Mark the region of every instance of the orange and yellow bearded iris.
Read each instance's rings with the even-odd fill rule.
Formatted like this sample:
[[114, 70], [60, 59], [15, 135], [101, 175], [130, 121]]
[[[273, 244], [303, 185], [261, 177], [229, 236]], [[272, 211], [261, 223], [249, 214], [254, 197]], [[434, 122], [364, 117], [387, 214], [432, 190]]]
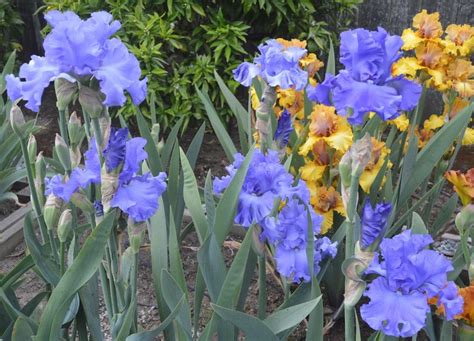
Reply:
[[314, 106], [311, 116], [311, 122], [309, 128], [309, 133], [307, 139], [300, 149], [299, 154], [305, 156], [306, 156], [316, 143], [321, 140], [328, 144], [332, 148], [339, 152], [343, 153], [348, 150], [352, 143], [353, 135], [352, 130], [346, 118], [336, 115], [334, 107], [319, 104]]
[[455, 190], [459, 196], [459, 197], [464, 207], [474, 202], [474, 168], [470, 168], [466, 173], [462, 173], [459, 171], [453, 171], [453, 170], [446, 172], [445, 176], [448, 181], [453, 185]]
[[464, 305], [462, 313], [456, 316], [457, 319], [461, 319], [468, 323], [469, 325], [474, 326], [474, 281], [471, 283], [469, 287], [461, 288], [459, 290], [459, 294], [463, 297], [464, 301]]
[[[390, 152], [390, 149], [386, 147], [385, 143], [374, 138], [372, 138], [372, 151], [370, 160], [360, 177], [359, 183], [364, 192], [369, 193], [371, 187], [377, 176], [384, 164]], [[391, 165], [390, 160], [386, 168], [391, 168], [392, 164]]]
[[323, 234], [329, 231], [333, 225], [334, 221], [334, 216], [335, 212], [339, 213], [340, 215], [345, 216], [345, 211], [342, 200], [341, 195], [332, 187], [317, 186], [313, 183], [307, 183], [311, 193], [311, 203], [316, 213], [317, 213], [323, 216], [323, 222], [321, 228], [321, 233]]

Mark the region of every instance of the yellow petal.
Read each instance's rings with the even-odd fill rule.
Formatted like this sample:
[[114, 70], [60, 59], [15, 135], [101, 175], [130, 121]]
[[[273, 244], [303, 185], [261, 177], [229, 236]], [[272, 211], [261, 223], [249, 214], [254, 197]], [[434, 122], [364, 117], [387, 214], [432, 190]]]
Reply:
[[352, 144], [353, 136], [352, 130], [350, 126], [344, 118], [339, 117], [337, 130], [329, 136], [323, 138], [329, 146], [339, 151], [344, 153], [349, 149]]
[[423, 67], [419, 62], [417, 58], [413, 57], [406, 57], [400, 59], [392, 65], [392, 73], [394, 76], [403, 75], [410, 77], [408, 78], [413, 78], [417, 76], [417, 71], [423, 69]]
[[435, 130], [441, 127], [445, 124], [445, 116], [443, 115], [431, 115], [428, 119], [424, 121], [423, 127], [428, 130]]
[[462, 145], [473, 145], [474, 143], [474, 128], [468, 127], [466, 130], [462, 140]]
[[311, 182], [319, 181], [323, 176], [326, 166], [322, 166], [318, 165], [311, 161], [310, 161], [300, 168], [301, 176], [302, 179], [306, 181], [313, 181]]
[[402, 132], [406, 131], [410, 123], [408, 118], [406, 114], [402, 114], [393, 120], [388, 121], [389, 124], [394, 124], [397, 128], [398, 130]]
[[321, 139], [322, 138], [309, 134], [304, 144], [300, 147], [299, 154], [300, 155], [305, 156], [312, 150], [313, 146], [317, 141]]
[[416, 48], [423, 40], [423, 39], [418, 36], [413, 30], [408, 28], [403, 31], [401, 38], [402, 39], [404, 44], [403, 43], [402, 49], [405, 50], [411, 50]]
[[333, 224], [334, 217], [334, 213], [332, 210], [323, 214], [322, 213], [323, 218], [323, 222], [321, 226], [321, 234], [325, 234], [326, 233], [332, 228]]
[[446, 172], [445, 176], [448, 181], [453, 185], [455, 190], [458, 194], [464, 207], [469, 204], [474, 200], [474, 168], [472, 168], [463, 174], [459, 171], [450, 171]]

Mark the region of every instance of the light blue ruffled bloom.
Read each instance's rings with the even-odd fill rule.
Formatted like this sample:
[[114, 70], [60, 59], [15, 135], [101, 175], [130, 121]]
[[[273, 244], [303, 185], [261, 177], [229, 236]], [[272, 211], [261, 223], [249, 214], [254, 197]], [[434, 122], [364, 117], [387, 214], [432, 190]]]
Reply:
[[13, 101], [21, 98], [27, 101], [26, 107], [34, 111], [38, 111], [41, 104], [41, 98], [45, 88], [54, 80], [58, 78], [63, 78], [71, 82], [84, 81], [88, 85], [90, 78], [95, 78], [99, 80], [100, 89], [105, 96], [104, 104], [108, 106], [122, 106], [125, 102], [124, 90], [130, 94], [134, 103], [138, 104], [142, 102], [146, 95], [146, 78], [140, 80], [141, 72], [137, 59], [132, 55], [121, 41], [115, 38], [109, 39], [120, 27], [120, 23], [114, 20], [108, 12], [95, 12], [86, 20], [82, 20], [73, 12], [66, 12], [52, 11], [45, 14], [45, 18], [52, 28], [44, 41], [45, 57], [33, 56], [28, 64], [22, 65], [18, 77], [9, 74], [6, 78], [8, 96]]
[[[261, 239], [266, 240], [270, 243], [275, 246], [275, 258], [278, 272], [296, 283], [303, 281], [307, 282], [311, 280], [311, 275], [308, 263], [307, 251], [308, 235], [308, 209], [310, 214], [311, 218], [313, 236], [320, 233], [320, 228], [322, 221], [322, 217], [316, 214], [312, 207], [298, 202], [298, 200], [292, 199], [284, 206], [276, 217], [266, 218], [261, 224], [263, 230], [261, 234]], [[324, 258], [329, 257], [334, 258], [337, 252], [337, 243], [333, 243], [326, 237], [319, 238], [313, 237], [314, 249], [314, 257], [312, 266], [315, 275], [319, 272], [320, 268], [319, 264]]]
[[[236, 215], [234, 221], [246, 227], [260, 222], [268, 216], [271, 212], [276, 199], [286, 200], [295, 197], [300, 198], [304, 203], [309, 203], [309, 191], [304, 182], [300, 180], [295, 186], [294, 183], [294, 177], [286, 171], [282, 164], [281, 166], [277, 151], [269, 150], [267, 155], [262, 154], [261, 150], [255, 150], [239, 197]], [[228, 186], [241, 165], [243, 158], [242, 154], [236, 154], [234, 163], [230, 166], [226, 168], [228, 175], [214, 180], [214, 192], [218, 194], [222, 193]]]
[[440, 302], [444, 304], [448, 320], [462, 311], [462, 298], [454, 295], [452, 291], [453, 283], [448, 281], [447, 273], [453, 269], [451, 263], [443, 256], [435, 251], [424, 249], [433, 241], [430, 235], [412, 234], [410, 229], [390, 239], [384, 239], [380, 246], [383, 261], [380, 261], [377, 255], [365, 273], [380, 275], [369, 284], [365, 294], [371, 301], [360, 308], [361, 316], [373, 329], [381, 331], [387, 335], [400, 337], [409, 337], [414, 335], [425, 326], [426, 315], [430, 310], [427, 300], [433, 297], [440, 297]]
[[389, 35], [384, 29], [380, 28], [376, 31], [370, 31], [359, 28], [341, 33], [340, 62], [346, 67], [335, 76], [328, 74], [322, 83], [314, 87], [310, 85], [307, 88], [308, 97], [313, 100], [328, 105], [334, 105], [339, 115], [349, 115], [348, 120], [353, 124], [361, 124], [365, 114], [371, 111], [375, 112], [384, 120], [391, 120], [399, 116], [400, 112], [413, 109], [418, 103], [421, 92], [420, 85], [401, 76], [391, 77], [391, 65], [401, 57], [400, 48], [404, 44], [399, 36]]
[[307, 50], [299, 47], [292, 47], [286, 48], [275, 39], [271, 39], [259, 45], [259, 55], [254, 59], [253, 63], [245, 62], [239, 65], [233, 72], [235, 80], [247, 87], [251, 85], [254, 78], [259, 76], [272, 87], [278, 86], [283, 89], [293, 88], [297, 90], [301, 90], [306, 86], [308, 79], [308, 73], [301, 68], [298, 61], [307, 54]]

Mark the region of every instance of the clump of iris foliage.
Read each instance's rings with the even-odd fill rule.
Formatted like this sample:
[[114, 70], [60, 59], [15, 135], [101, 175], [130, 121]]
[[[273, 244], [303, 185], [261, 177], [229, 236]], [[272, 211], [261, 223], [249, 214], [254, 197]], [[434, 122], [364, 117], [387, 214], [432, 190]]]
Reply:
[[[232, 91], [237, 89], [238, 83], [232, 80], [231, 72], [264, 38], [273, 36], [310, 37], [308, 41], [312, 48], [327, 52], [330, 39], [337, 41], [339, 32], [347, 27], [360, 0], [288, 1], [284, 0], [270, 1], [243, 0], [235, 1], [204, 1], [198, 0], [176, 1], [134, 0], [46, 0], [46, 10], [71, 10], [85, 18], [92, 12], [102, 10], [109, 11], [122, 25], [124, 29], [117, 33], [141, 64], [143, 75], [148, 77], [149, 106], [142, 105], [144, 115], [154, 117], [152, 108], [155, 107], [159, 114], [155, 119], [163, 126], [170, 127], [183, 118], [183, 128], [188, 126], [189, 121], [203, 121], [206, 116], [200, 101], [196, 94], [195, 87], [205, 90], [213, 102], [220, 108], [219, 115], [223, 121], [228, 122], [232, 116], [230, 110], [224, 105], [225, 99], [219, 88], [213, 72], [221, 74]], [[134, 109], [129, 101], [119, 112], [127, 119], [134, 115]]]
[[[213, 177], [210, 170], [203, 186], [199, 186], [193, 171], [204, 134], [203, 124], [185, 152], [176, 138], [181, 125], [174, 126], [166, 142], [161, 142], [158, 124], [149, 129], [141, 110], [134, 108], [141, 137], [131, 137], [124, 121], [121, 128], [111, 126], [109, 107], [125, 105], [127, 93], [136, 106], [145, 99], [147, 79], [142, 79], [138, 60], [115, 35], [121, 25], [105, 12], [95, 12], [85, 20], [70, 12], [48, 11], [46, 18], [52, 28], [44, 42], [45, 56], [33, 56], [31, 62], [22, 66], [18, 76], [6, 76], [7, 94], [14, 103], [10, 115], [11, 125], [22, 147], [34, 208], [25, 219], [24, 232], [29, 255], [1, 279], [2, 339], [35, 337], [39, 340], [84, 338], [105, 339], [99, 319], [98, 295], [104, 299], [113, 340], [150, 340], [161, 335], [168, 340], [237, 339], [242, 331], [249, 340], [286, 340], [302, 322], [308, 340], [321, 340], [338, 319], [343, 319], [346, 340], [360, 340], [362, 322], [374, 331], [371, 338], [412, 337], [425, 333], [431, 340], [471, 340], [474, 323], [473, 285], [474, 251], [468, 241], [474, 228], [474, 169], [465, 172], [450, 170], [462, 145], [472, 144], [472, 53], [474, 29], [467, 25], [449, 25], [444, 34], [437, 14], [423, 11], [415, 16], [412, 29], [405, 30], [401, 38], [379, 28], [376, 32], [359, 28], [341, 33], [340, 61], [343, 69], [336, 71], [333, 48], [325, 64], [300, 40], [270, 39], [261, 44], [253, 61], [241, 63], [233, 72], [236, 81], [247, 87], [251, 106], [246, 111], [216, 72], [216, 80], [239, 125], [240, 153], [234, 145], [205, 91], [196, 90], [228, 159], [225, 176]], [[18, 101], [35, 111], [40, 107], [42, 91], [54, 80], [60, 126], [52, 159], [37, 154], [28, 135]], [[139, 251], [150, 252], [155, 294], [161, 323], [145, 331], [137, 320], [137, 272]], [[199, 243], [197, 276], [193, 285], [186, 283], [179, 244], [189, 231], [195, 232]], [[45, 290], [22, 307], [13, 293], [25, 272], [33, 268], [46, 283]], [[448, 258], [431, 246], [454, 214], [460, 241], [456, 252]], [[425, 93], [431, 87], [442, 93], [445, 107], [421, 123]], [[230, 265], [226, 265], [222, 246], [234, 226], [245, 234]], [[267, 312], [267, 272], [281, 288], [282, 303], [273, 311]], [[257, 317], [244, 311], [253, 278], [258, 281], [258, 306]], [[443, 203], [443, 210], [433, 208], [447, 179], [457, 193]], [[336, 307], [329, 318], [324, 318], [324, 305]], [[76, 100], [82, 109], [80, 114], [68, 111]], [[183, 226], [185, 207], [193, 222]], [[206, 312], [203, 302], [206, 291], [211, 304]], [[189, 287], [194, 288], [193, 310], [189, 301]], [[123, 234], [129, 238], [125, 249], [121, 240]], [[40, 237], [35, 236], [34, 225], [39, 225]]]

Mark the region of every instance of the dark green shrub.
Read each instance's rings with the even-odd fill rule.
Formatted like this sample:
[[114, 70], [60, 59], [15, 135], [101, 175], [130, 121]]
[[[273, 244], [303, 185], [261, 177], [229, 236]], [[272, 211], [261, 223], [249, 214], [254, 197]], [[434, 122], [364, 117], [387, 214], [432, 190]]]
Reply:
[[[321, 0], [317, 1], [271, 0], [214, 0], [210, 1], [184, 0], [45, 0], [47, 9], [72, 10], [83, 17], [96, 10], [107, 10], [122, 23], [123, 28], [119, 35], [141, 62], [144, 72], [148, 76], [150, 100], [154, 101], [159, 114], [158, 121], [168, 127], [183, 115], [185, 128], [191, 118], [202, 120], [205, 116], [199, 100], [195, 94], [194, 86], [208, 91], [211, 100], [222, 108], [223, 100], [213, 75], [214, 70], [219, 71], [233, 92], [237, 87], [237, 83], [231, 80], [231, 72], [249, 53], [253, 53], [260, 42], [265, 38], [278, 37], [307, 39], [310, 50], [324, 51], [328, 45], [329, 39], [337, 39], [338, 31], [347, 25], [354, 8], [362, 0]], [[224, 109], [220, 111], [223, 121], [230, 119], [230, 113]], [[125, 108], [121, 111], [125, 117], [135, 111]]]
[[0, 68], [3, 66], [11, 52], [11, 51], [15, 50], [19, 51], [21, 48], [20, 40], [23, 27], [23, 22], [17, 9], [15, 0], [0, 0]]

